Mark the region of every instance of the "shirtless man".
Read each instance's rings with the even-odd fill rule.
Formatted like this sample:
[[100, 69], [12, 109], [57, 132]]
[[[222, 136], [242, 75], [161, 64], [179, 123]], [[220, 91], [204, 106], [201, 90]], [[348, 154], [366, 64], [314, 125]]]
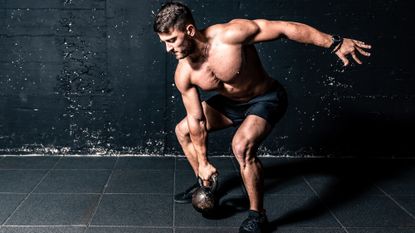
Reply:
[[[196, 175], [206, 182], [218, 171], [208, 160], [206, 144], [208, 132], [234, 126], [238, 128], [232, 139], [232, 151], [240, 166], [241, 175], [249, 198], [250, 208], [248, 218], [242, 222], [239, 232], [262, 232], [268, 223], [263, 205], [263, 182], [262, 165], [256, 154], [257, 149], [262, 140], [269, 134], [275, 124], [282, 116], [286, 108], [286, 95], [284, 90], [278, 82], [270, 77], [263, 68], [254, 45], [256, 43], [274, 40], [284, 37], [302, 43], [311, 44], [329, 49], [341, 59], [346, 67], [349, 63], [348, 54], [359, 64], [362, 63], [357, 55], [370, 56], [364, 49], [370, 49], [370, 45], [360, 41], [327, 34], [301, 23], [281, 21], [235, 19], [227, 23], [212, 25], [202, 30], [197, 28], [194, 20], [190, 11], [185, 5], [175, 2], [170, 2], [163, 5], [155, 16], [154, 29], [161, 41], [165, 43], [167, 52], [174, 54], [178, 60], [175, 76], [175, 84], [180, 92], [187, 114], [185, 118], [177, 124], [175, 131], [179, 142], [188, 160]], [[193, 188], [187, 190], [175, 196], [175, 201], [181, 203], [190, 202]], [[214, 91], [219, 94], [205, 101], [201, 101], [198, 88], [204, 91]]]

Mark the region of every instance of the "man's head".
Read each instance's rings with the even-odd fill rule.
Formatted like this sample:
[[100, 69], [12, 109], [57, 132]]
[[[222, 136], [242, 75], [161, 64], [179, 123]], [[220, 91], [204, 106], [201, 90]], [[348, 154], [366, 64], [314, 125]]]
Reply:
[[194, 20], [190, 10], [187, 6], [177, 2], [169, 2], [162, 5], [155, 17], [154, 23], [153, 27], [155, 32], [159, 35], [160, 39], [166, 44], [166, 49], [167, 51], [175, 54], [177, 59], [181, 59], [186, 57], [194, 51], [195, 47], [195, 43], [193, 38], [196, 32], [196, 29]]
[[195, 23], [191, 12], [189, 8], [183, 4], [178, 2], [169, 2], [162, 5], [158, 12], [155, 16], [154, 25], [153, 25], [155, 33], [168, 33], [173, 29], [177, 29], [181, 31], [185, 31], [187, 24], [191, 24], [195, 25]]

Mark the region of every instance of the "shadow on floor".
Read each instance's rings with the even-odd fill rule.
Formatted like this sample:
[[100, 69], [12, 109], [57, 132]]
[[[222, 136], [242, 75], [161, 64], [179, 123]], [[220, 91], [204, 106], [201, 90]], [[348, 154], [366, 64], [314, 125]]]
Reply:
[[[356, 159], [328, 159], [326, 160], [288, 160], [282, 163], [277, 160], [270, 160], [270, 163], [264, 163], [264, 171], [265, 179], [272, 182], [267, 182], [264, 188], [266, 194], [270, 190], [278, 186], [288, 185], [293, 179], [297, 179], [302, 177], [325, 176], [333, 178], [319, 186], [315, 196], [307, 201], [302, 207], [291, 210], [277, 219], [270, 219], [270, 231], [274, 231], [281, 226], [316, 218], [327, 213], [330, 209], [334, 209], [340, 207], [357, 198], [376, 189], [373, 183], [398, 177], [413, 166], [413, 163], [404, 160]], [[220, 205], [217, 211], [214, 215], [204, 217], [214, 219], [221, 219], [228, 218], [241, 211], [246, 211], [249, 207], [249, 203], [247, 197], [232, 197], [224, 200]], [[241, 180], [239, 176], [234, 176], [222, 181], [218, 192], [220, 197], [222, 197], [231, 190], [236, 188], [241, 185]], [[326, 204], [322, 205], [322, 201]]]

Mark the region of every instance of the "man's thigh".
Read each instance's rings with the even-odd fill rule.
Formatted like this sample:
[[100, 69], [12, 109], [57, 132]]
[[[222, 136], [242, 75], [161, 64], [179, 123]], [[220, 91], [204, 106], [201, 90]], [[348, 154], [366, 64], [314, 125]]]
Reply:
[[238, 143], [242, 142], [252, 144], [254, 144], [256, 148], [266, 137], [271, 131], [273, 127], [272, 126], [269, 122], [263, 118], [256, 115], [248, 115], [239, 127], [236, 132], [233, 138], [233, 143]]
[[218, 130], [229, 127], [233, 125], [233, 122], [227, 117], [223, 114], [216, 110], [204, 101], [203, 103], [202, 101], [202, 107], [206, 118], [207, 126], [207, 130], [209, 131], [213, 131]]

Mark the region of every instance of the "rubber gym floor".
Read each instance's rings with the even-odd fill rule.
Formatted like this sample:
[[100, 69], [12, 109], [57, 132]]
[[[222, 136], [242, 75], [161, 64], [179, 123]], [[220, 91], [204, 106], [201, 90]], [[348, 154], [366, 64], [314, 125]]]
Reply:
[[[25, 156], [1, 156], [0, 161], [0, 233], [123, 233], [142, 232], [149, 233], [238, 232], [239, 225], [247, 215], [248, 204], [236, 161], [230, 157], [214, 157], [210, 159], [220, 172], [218, 196], [220, 196], [220, 205], [215, 216], [205, 217], [194, 210], [191, 204], [176, 204], [173, 200], [173, 194], [180, 191], [197, 181], [184, 157], [155, 157]], [[307, 159], [262, 157], [265, 179], [265, 206], [270, 223], [271, 232], [292, 233], [342, 233], [415, 233], [415, 159], [349, 159], [311, 158]]]

